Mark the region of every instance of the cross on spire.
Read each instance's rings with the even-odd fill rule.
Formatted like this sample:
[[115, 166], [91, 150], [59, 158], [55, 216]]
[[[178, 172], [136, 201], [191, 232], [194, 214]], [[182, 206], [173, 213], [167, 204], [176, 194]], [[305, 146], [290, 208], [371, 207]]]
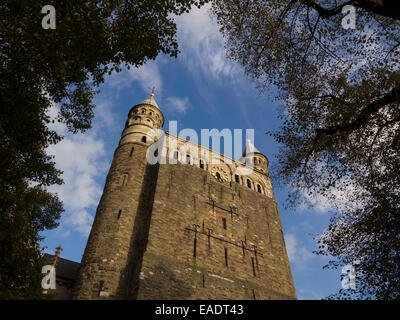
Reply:
[[147, 88], [151, 90], [151, 94], [149, 95], [154, 96], [154, 93], [158, 93], [158, 91], [154, 85], [153, 87], [149, 87]]

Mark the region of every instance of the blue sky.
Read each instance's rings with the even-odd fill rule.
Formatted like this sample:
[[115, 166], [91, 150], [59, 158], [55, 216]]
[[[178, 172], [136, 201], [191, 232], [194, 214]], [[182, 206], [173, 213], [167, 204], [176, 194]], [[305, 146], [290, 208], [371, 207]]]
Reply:
[[[166, 124], [171, 120], [178, 120], [178, 129], [191, 128], [197, 131], [200, 137], [200, 129], [255, 129], [255, 146], [269, 158], [270, 163], [275, 161], [274, 155], [280, 147], [264, 131], [278, 128], [280, 123], [277, 118], [280, 103], [273, 100], [273, 93], [268, 92], [260, 94], [248, 77], [244, 75], [241, 67], [225, 58], [222, 38], [219, 34], [217, 26], [205, 7], [201, 9], [194, 9], [189, 13], [177, 18], [178, 32], [178, 41], [181, 53], [177, 59], [161, 56], [138, 69], [125, 69], [121, 72], [107, 77], [94, 101], [96, 105], [93, 127], [86, 134], [69, 135], [63, 126], [57, 125], [56, 129], [65, 135], [64, 140], [58, 144], [48, 148], [48, 153], [54, 155], [58, 168], [64, 171], [63, 178], [65, 183], [61, 186], [54, 186], [49, 189], [59, 194], [66, 210], [57, 229], [45, 232], [43, 244], [46, 252], [53, 253], [59, 243], [63, 248], [62, 257], [80, 262], [83, 253], [111, 161], [125, 123], [128, 112], [131, 107], [148, 97], [151, 87], [155, 86], [157, 90], [155, 97], [166, 119]], [[309, 199], [314, 207], [301, 206], [295, 210], [286, 210], [284, 206], [288, 190], [280, 190], [274, 187], [275, 196], [277, 200], [296, 289], [299, 299], [322, 299], [340, 288], [340, 270], [322, 270], [328, 259], [311, 253], [318, 248], [312, 236], [321, 234], [328, 225], [330, 215], [329, 211], [330, 207], [325, 199]], [[56, 106], [50, 111], [56, 113]]]

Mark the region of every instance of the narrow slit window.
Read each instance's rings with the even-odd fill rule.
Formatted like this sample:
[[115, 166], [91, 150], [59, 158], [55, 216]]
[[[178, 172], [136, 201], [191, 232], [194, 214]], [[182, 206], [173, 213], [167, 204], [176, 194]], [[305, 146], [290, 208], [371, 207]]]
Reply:
[[132, 157], [134, 150], [133, 146], [130, 151], [129, 157]]
[[252, 262], [253, 276], [256, 276], [255, 266], [254, 262], [254, 258], [252, 256], [251, 260]]
[[239, 177], [239, 175], [235, 174], [235, 182], [238, 183], [240, 182]]
[[223, 229], [227, 230], [225, 229], [227, 229], [226, 218], [222, 218], [222, 225]]
[[103, 280], [100, 280], [98, 290], [97, 296], [101, 296], [100, 295], [103, 290], [104, 282]]
[[259, 193], [262, 193], [261, 187], [258, 183], [257, 185], [257, 189]]
[[126, 186], [128, 181], [128, 173], [126, 173], [122, 175], [121, 184], [121, 186]]
[[227, 248], [223, 248], [225, 249], [225, 266], [228, 266], [228, 252]]
[[117, 219], [120, 219], [122, 212], [122, 210], [119, 210]]

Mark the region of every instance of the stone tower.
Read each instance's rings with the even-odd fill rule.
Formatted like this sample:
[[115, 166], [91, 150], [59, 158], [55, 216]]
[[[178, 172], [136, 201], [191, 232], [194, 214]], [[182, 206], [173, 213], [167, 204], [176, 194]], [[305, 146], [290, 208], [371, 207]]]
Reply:
[[[77, 282], [74, 289], [74, 297], [78, 299], [297, 299], [286, 250], [279, 216], [268, 173], [268, 159], [248, 141], [242, 158], [238, 161], [167, 132], [163, 136], [163, 143], [159, 155], [163, 162], [150, 165], [145, 154], [155, 140], [152, 129], [162, 129], [165, 120], [152, 93], [149, 98], [131, 108], [118, 147], [117, 147], [82, 260]], [[239, 176], [237, 168], [255, 167], [248, 174]], [[189, 149], [199, 152], [189, 153]]]

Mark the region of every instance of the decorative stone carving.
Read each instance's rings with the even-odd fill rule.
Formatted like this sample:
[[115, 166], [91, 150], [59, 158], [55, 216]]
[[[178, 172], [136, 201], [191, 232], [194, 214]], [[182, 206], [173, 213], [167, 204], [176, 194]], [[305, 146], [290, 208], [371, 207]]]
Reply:
[[220, 181], [221, 180], [227, 182], [229, 181], [229, 175], [227, 171], [222, 167], [215, 167], [215, 166], [211, 168], [211, 173], [216, 179]]

